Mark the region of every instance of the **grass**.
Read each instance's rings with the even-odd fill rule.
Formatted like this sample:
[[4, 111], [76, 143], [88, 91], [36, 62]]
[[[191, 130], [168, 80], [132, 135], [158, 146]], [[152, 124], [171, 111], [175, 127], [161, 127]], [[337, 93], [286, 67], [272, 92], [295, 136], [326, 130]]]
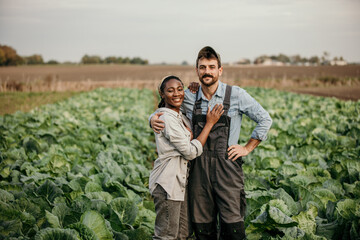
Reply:
[[9, 114], [15, 113], [17, 111], [21, 111], [26, 112], [38, 106], [46, 104], [54, 103], [58, 101], [66, 99], [78, 93], [74, 92], [6, 92], [4, 93], [0, 93], [0, 115]]

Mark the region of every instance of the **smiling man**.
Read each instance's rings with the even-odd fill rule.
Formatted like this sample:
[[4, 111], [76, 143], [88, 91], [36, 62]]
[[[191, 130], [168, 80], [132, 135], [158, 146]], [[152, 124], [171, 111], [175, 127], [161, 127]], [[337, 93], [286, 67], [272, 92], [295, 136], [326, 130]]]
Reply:
[[[202, 155], [191, 162], [191, 167], [188, 186], [189, 194], [190, 214], [197, 239], [216, 240], [219, 235], [222, 240], [245, 239], [244, 219], [246, 206], [244, 186], [244, 177], [242, 167], [243, 162], [242, 157], [247, 155], [255, 149], [261, 141], [265, 140], [272, 123], [272, 119], [262, 106], [243, 89], [236, 86], [230, 86], [221, 82], [219, 78], [223, 72], [220, 55], [212, 48], [208, 46], [200, 50], [196, 62], [196, 71], [200, 81], [200, 88], [196, 93], [192, 93], [188, 88], [185, 92], [184, 101], [182, 105], [182, 111], [192, 122], [194, 139], [199, 135], [205, 124], [207, 109], [218, 104], [223, 104], [224, 112], [218, 122], [214, 125], [204, 146]], [[242, 146], [238, 144], [243, 113], [257, 123], [246, 145]], [[155, 113], [150, 122], [155, 131], [160, 131], [163, 127], [163, 123]], [[220, 225], [220, 234], [216, 231]]]

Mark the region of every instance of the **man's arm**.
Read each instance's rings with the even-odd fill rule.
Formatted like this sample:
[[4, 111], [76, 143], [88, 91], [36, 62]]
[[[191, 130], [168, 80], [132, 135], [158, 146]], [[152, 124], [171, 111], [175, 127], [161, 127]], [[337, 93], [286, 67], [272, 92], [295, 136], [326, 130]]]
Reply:
[[158, 118], [162, 115], [164, 114], [156, 111], [150, 115], [148, 120], [149, 120], [150, 127], [154, 130], [154, 132], [158, 133], [158, 134], [165, 128], [164, 121]]
[[241, 156], [246, 156], [256, 148], [261, 142], [267, 138], [267, 134], [272, 124], [272, 120], [268, 112], [253, 98], [244, 90], [239, 92], [239, 100], [240, 112], [248, 116], [252, 120], [256, 122], [257, 124], [255, 128], [252, 133], [251, 137], [245, 146], [237, 145], [233, 145], [228, 148], [229, 154], [229, 159], [234, 160]]

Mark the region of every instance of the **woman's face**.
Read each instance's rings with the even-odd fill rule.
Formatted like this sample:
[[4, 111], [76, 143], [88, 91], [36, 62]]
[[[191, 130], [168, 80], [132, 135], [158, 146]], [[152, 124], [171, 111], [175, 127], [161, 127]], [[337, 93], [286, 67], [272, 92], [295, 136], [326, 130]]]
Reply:
[[168, 81], [167, 80], [164, 90], [162, 94], [162, 98], [164, 98], [165, 103], [165, 107], [169, 108], [178, 112], [179, 112], [180, 108], [181, 105], [184, 99], [184, 90], [182, 85], [181, 82], [175, 79], [172, 79]]

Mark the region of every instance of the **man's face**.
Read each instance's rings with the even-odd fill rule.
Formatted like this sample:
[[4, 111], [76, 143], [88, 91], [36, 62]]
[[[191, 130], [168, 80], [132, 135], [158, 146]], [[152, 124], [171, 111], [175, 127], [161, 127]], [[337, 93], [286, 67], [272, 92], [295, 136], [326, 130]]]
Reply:
[[206, 86], [209, 87], [216, 83], [218, 80], [219, 76], [221, 76], [223, 69], [221, 66], [219, 69], [217, 59], [213, 58], [213, 59], [200, 58], [198, 62], [198, 66], [196, 70], [198, 76], [201, 83]]

